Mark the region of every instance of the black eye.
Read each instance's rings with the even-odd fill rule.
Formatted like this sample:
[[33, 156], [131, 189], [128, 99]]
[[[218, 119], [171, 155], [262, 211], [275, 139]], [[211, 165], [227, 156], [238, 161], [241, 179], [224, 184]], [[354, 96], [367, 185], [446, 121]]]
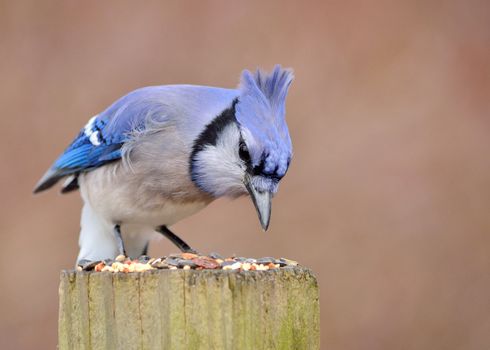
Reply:
[[250, 155], [247, 147], [245, 143], [242, 141], [239, 146], [239, 155], [242, 160], [246, 163], [249, 163], [251, 159], [250, 160]]

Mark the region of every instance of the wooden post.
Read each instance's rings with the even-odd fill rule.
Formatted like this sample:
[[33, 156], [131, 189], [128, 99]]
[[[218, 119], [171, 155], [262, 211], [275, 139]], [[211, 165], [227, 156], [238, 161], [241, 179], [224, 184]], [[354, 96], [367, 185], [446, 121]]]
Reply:
[[298, 267], [288, 267], [266, 271], [180, 270], [155, 270], [138, 273], [85, 272], [63, 271], [61, 275], [59, 321], [59, 349], [169, 349], [194, 349], [267, 350], [278, 349], [319, 350], [319, 293], [316, 279], [309, 269]]

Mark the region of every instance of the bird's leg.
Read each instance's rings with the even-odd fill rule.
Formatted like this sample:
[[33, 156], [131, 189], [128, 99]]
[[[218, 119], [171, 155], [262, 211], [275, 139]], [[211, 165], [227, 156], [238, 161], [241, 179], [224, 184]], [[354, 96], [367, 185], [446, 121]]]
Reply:
[[114, 234], [116, 238], [116, 241], [118, 246], [119, 254], [121, 254], [125, 256], [127, 256], [121, 232], [120, 225], [118, 224], [117, 223], [114, 227]]
[[195, 250], [191, 248], [188, 244], [175, 234], [166, 227], [168, 226], [163, 225], [156, 228], [156, 231], [160, 233], [168, 239], [182, 251], [182, 252], [186, 253], [190, 253], [199, 254]]
[[149, 242], [147, 242], [143, 250], [142, 255], [148, 255], [149, 246]]

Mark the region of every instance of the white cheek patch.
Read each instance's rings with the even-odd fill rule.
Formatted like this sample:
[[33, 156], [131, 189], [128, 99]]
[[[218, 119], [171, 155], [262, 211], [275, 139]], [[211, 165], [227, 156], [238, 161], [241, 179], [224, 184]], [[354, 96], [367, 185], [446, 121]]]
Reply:
[[95, 130], [94, 131], [94, 126], [97, 115], [90, 118], [90, 119], [87, 123], [84, 128], [84, 132], [85, 136], [89, 138], [90, 142], [95, 146], [99, 146], [101, 143], [100, 136], [100, 132]]
[[196, 176], [201, 187], [210, 193], [218, 197], [226, 195], [231, 196], [238, 196], [244, 193], [246, 190], [243, 184], [245, 169], [238, 155], [238, 145], [240, 137], [238, 129], [234, 126], [228, 126], [222, 133], [217, 140], [216, 145], [206, 145], [203, 150], [198, 153], [195, 160], [196, 170]]

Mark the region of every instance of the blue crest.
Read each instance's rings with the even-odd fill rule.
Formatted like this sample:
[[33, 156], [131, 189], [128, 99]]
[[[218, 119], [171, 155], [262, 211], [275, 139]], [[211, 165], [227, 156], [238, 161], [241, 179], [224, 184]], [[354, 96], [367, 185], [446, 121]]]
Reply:
[[288, 89], [294, 77], [292, 71], [288, 69], [283, 69], [280, 65], [276, 65], [272, 72], [268, 74], [258, 70], [253, 74], [247, 70], [243, 71], [239, 88], [240, 94], [236, 108], [236, 119], [240, 125], [242, 134], [249, 151], [253, 167], [260, 167], [263, 173], [280, 178], [286, 173], [292, 153], [292, 145], [285, 117], [285, 105]]

